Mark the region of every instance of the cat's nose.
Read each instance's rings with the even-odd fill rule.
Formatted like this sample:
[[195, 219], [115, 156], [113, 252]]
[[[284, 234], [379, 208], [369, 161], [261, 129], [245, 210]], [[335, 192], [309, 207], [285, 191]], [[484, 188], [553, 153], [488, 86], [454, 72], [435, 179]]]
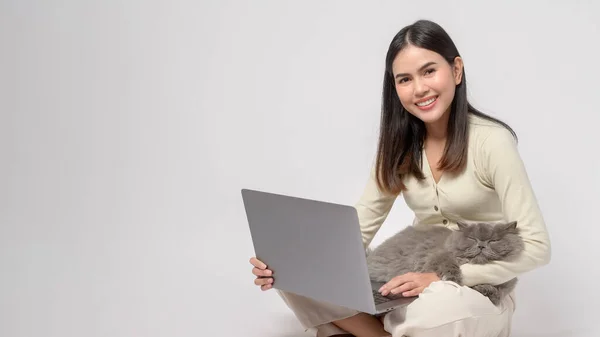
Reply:
[[478, 245], [479, 250], [480, 249], [484, 249], [486, 247], [483, 245]]

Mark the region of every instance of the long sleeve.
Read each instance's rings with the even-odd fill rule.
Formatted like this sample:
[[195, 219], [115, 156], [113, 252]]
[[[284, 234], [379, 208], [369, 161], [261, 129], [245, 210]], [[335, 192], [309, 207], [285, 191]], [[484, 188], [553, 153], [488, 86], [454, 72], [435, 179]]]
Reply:
[[370, 173], [369, 177], [361, 197], [355, 205], [358, 215], [362, 236], [364, 246], [367, 248], [373, 239], [375, 235], [387, 217], [397, 197], [396, 195], [393, 195], [382, 192], [378, 187], [376, 180], [375, 169], [373, 168]]
[[506, 221], [517, 221], [517, 226], [524, 241], [524, 250], [520, 257], [512, 261], [499, 261], [484, 265], [465, 264], [461, 267], [464, 284], [468, 286], [485, 283], [498, 284], [505, 282], [519, 275], [549, 263], [551, 255], [551, 246], [545, 223], [531, 185], [523, 162], [518, 152], [516, 142], [510, 133], [505, 128], [494, 128], [482, 142], [478, 151], [479, 160], [484, 171], [482, 175], [487, 182], [496, 192], [502, 205], [502, 210]]

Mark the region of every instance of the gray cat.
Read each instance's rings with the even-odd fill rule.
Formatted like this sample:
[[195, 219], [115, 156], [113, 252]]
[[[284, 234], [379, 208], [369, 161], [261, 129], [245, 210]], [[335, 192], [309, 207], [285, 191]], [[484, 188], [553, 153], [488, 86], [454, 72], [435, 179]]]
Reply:
[[[477, 223], [471, 225], [458, 221], [459, 230], [454, 231], [444, 227], [435, 226], [424, 228], [409, 226], [385, 241], [373, 250], [367, 252], [367, 262], [370, 276], [373, 281], [386, 282], [396, 276], [411, 272], [423, 273], [430, 272], [435, 272], [441, 280], [453, 281], [461, 285], [462, 277], [460, 265], [467, 263], [478, 264], [485, 264], [491, 261], [508, 261], [518, 256], [523, 251], [523, 242], [520, 236], [516, 221], [501, 224]], [[496, 305], [516, 287], [517, 279], [515, 278], [499, 285], [482, 284], [471, 287], [487, 297]]]

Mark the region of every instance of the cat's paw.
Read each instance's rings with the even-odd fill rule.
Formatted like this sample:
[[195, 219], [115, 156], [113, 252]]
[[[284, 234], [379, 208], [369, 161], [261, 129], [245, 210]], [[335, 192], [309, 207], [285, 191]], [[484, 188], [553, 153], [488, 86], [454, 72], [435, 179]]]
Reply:
[[445, 281], [450, 281], [454, 282], [458, 284], [462, 284], [462, 273], [459, 267], [457, 266], [453, 266], [451, 267], [446, 269], [442, 271], [441, 275], [442, 275], [441, 279]]
[[483, 295], [489, 298], [489, 299], [495, 306], [499, 305], [501, 301], [500, 294], [500, 293], [497, 288], [492, 285], [486, 284], [482, 284], [480, 285], [476, 285], [471, 288], [479, 292]]
[[455, 264], [448, 264], [443, 266], [439, 266], [435, 271], [439, 278], [443, 281], [449, 281], [454, 282], [458, 284], [462, 284], [462, 273], [459, 266]]

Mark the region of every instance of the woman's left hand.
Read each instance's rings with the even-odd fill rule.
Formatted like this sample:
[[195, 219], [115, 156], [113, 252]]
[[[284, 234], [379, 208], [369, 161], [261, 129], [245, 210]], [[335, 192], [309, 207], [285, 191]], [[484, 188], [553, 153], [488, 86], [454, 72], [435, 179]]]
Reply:
[[418, 295], [433, 282], [441, 280], [436, 273], [409, 273], [397, 276], [393, 278], [380, 288], [379, 291], [384, 297], [390, 294], [402, 294], [403, 297], [412, 297]]

